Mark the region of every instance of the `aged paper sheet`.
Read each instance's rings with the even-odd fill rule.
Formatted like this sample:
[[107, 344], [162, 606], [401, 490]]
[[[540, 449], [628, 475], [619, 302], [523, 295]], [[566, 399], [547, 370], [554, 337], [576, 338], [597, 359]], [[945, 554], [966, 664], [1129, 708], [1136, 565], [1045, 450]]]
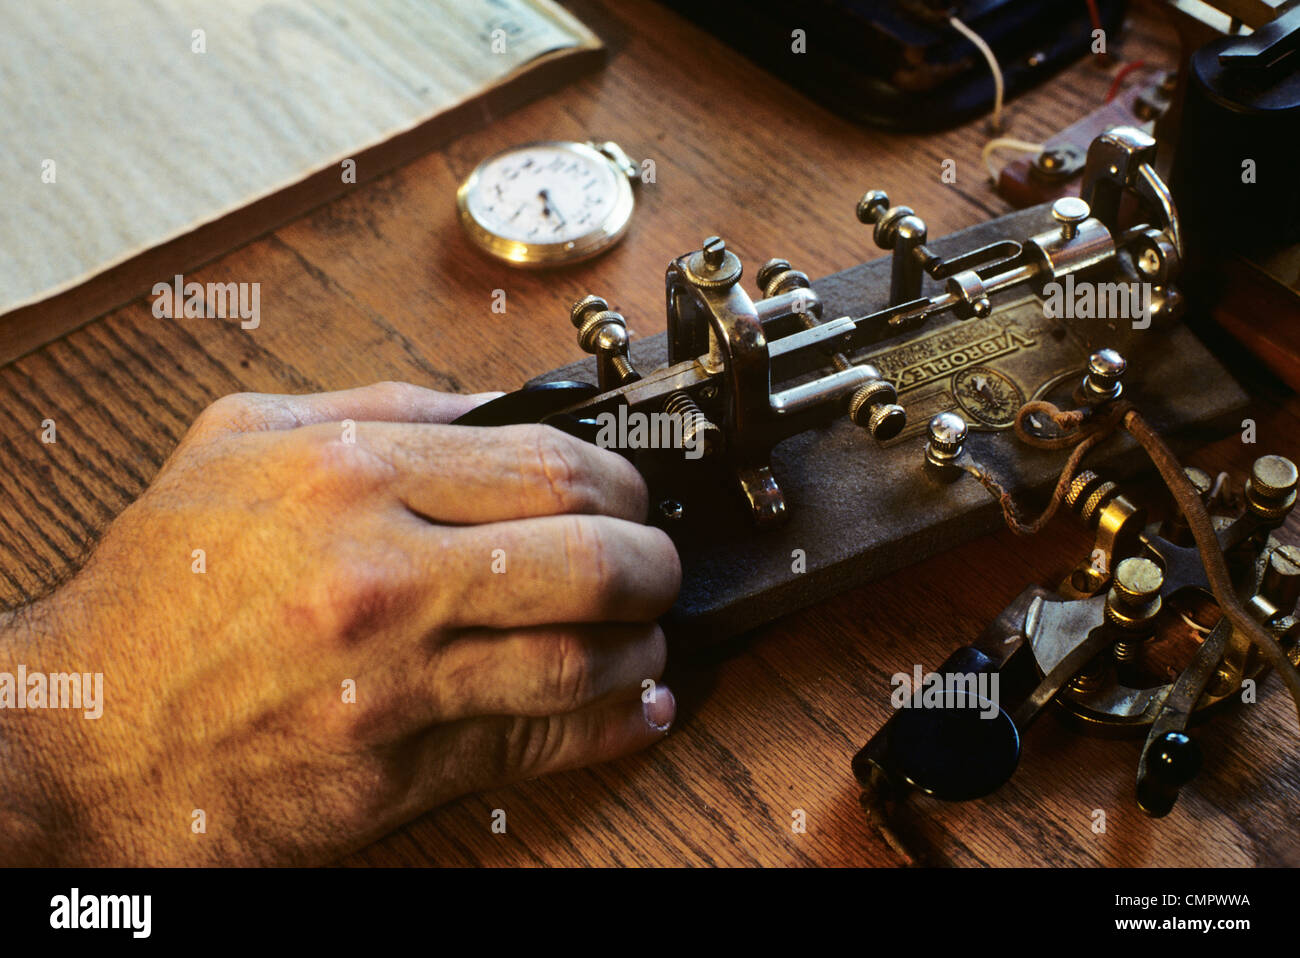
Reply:
[[181, 0], [0, 0], [0, 315], [76, 287], [95, 275], [315, 174], [468, 100], [556, 51], [600, 46], [595, 36], [550, 0]]

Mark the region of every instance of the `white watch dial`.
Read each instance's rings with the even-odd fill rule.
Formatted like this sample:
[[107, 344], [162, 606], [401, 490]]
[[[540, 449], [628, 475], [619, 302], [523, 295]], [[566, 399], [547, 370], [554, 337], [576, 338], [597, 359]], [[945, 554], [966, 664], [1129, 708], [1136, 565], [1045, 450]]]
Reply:
[[518, 146], [484, 160], [464, 181], [456, 194], [460, 222], [472, 242], [487, 253], [514, 266], [539, 267], [566, 265], [588, 259], [613, 246], [625, 233], [636, 205], [631, 183], [632, 164], [614, 143], [595, 144], [564, 141], [547, 141]]
[[620, 192], [614, 168], [603, 157], [590, 151], [577, 151], [560, 145], [540, 144], [524, 147], [492, 159], [479, 170], [477, 183], [467, 199], [469, 213], [486, 229], [506, 239], [525, 244], [558, 244], [571, 242], [600, 229], [618, 204]]

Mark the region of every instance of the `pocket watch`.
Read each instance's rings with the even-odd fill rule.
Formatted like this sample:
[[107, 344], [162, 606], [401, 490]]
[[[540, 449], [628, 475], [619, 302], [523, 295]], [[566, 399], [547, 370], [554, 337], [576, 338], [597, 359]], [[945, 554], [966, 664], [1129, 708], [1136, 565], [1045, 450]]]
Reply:
[[512, 147], [485, 159], [466, 179], [457, 192], [459, 219], [472, 242], [484, 251], [514, 266], [533, 267], [566, 265], [592, 257], [613, 246], [625, 234], [635, 205], [632, 184], [637, 176], [637, 167], [617, 144], [610, 142], [543, 141]]

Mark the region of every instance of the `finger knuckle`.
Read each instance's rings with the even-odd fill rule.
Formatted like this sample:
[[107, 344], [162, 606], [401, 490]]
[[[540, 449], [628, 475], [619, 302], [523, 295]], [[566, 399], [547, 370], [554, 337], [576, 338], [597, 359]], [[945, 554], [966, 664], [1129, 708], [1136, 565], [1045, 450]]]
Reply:
[[387, 569], [380, 563], [357, 558], [337, 560], [329, 565], [324, 573], [318, 576], [307, 608], [302, 611], [309, 622], [313, 624], [315, 633], [329, 645], [336, 648], [349, 648], [355, 646], [389, 622], [402, 597]]
[[558, 737], [557, 724], [545, 718], [521, 718], [515, 720], [508, 731], [502, 773], [503, 778], [512, 779], [533, 774], [545, 766], [558, 747]]
[[367, 388], [381, 404], [386, 405], [398, 406], [409, 405], [419, 393], [419, 388], [409, 383], [393, 380], [384, 380], [373, 383]]
[[539, 506], [546, 512], [564, 513], [589, 511], [591, 505], [591, 489], [578, 462], [578, 453], [571, 438], [550, 426], [531, 427], [530, 468], [524, 470], [526, 488], [530, 495], [540, 498]]
[[325, 496], [330, 497], [362, 487], [367, 487], [389, 475], [391, 470], [378, 456], [361, 443], [344, 441], [338, 427], [332, 423], [296, 429], [280, 442], [285, 468], [301, 498], [315, 499]]
[[565, 632], [557, 634], [548, 643], [549, 662], [543, 672], [546, 677], [543, 685], [541, 706], [551, 712], [566, 712], [576, 710], [590, 698], [593, 678], [593, 663], [590, 651], [577, 635]]
[[310, 713], [307, 725], [310, 734], [324, 747], [333, 752], [350, 753], [378, 738], [377, 732], [384, 726], [387, 716], [379, 709], [366, 703], [364, 699], [354, 702], [347, 702], [342, 694], [341, 685], [338, 691], [331, 688], [317, 708]]
[[564, 537], [564, 552], [568, 583], [571, 589], [588, 595], [596, 606], [603, 609], [608, 601], [618, 595], [620, 585], [608, 532], [604, 523], [575, 517], [566, 523]]
[[196, 418], [190, 430], [192, 435], [204, 436], [223, 431], [244, 431], [255, 418], [257, 404], [254, 393], [242, 392], [228, 394], [218, 398], [206, 407]]

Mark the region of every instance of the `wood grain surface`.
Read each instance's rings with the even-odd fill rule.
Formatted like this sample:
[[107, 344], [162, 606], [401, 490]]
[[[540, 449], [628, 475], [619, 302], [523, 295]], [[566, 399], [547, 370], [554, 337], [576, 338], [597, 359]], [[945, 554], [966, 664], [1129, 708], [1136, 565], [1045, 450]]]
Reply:
[[[143, 298], [0, 370], [0, 600], [17, 604], [49, 591], [73, 570], [111, 519], [144, 488], [199, 409], [235, 390], [302, 392], [396, 378], [459, 392], [507, 387], [580, 357], [566, 307], [587, 291], [606, 295], [640, 336], [663, 328], [663, 267], [710, 232], [722, 234], [750, 267], [779, 254], [816, 277], [880, 255], [852, 214], [857, 196], [873, 186], [919, 210], [935, 237], [1008, 209], [988, 188], [978, 155], [987, 135], [982, 122], [931, 137], [891, 135], [846, 124], [653, 3], [580, 3], [573, 8], [612, 48], [608, 69], [492, 123], [195, 271], [186, 279], [262, 283], [262, 323], [255, 331], [221, 319], [158, 320]], [[899, 859], [866, 824], [848, 764], [853, 753], [889, 717], [889, 675], [940, 663], [954, 647], [972, 638], [1029, 582], [1058, 582], [1088, 543], [1064, 517], [1033, 541], [998, 533], [692, 658], [674, 659], [668, 676], [682, 703], [676, 730], [654, 750], [603, 766], [471, 796], [435, 811], [346, 860], [348, 864], [614, 865], [898, 865]], [[1241, 865], [1300, 861], [1292, 808], [1300, 786], [1295, 719], [1278, 681], [1270, 679], [1258, 704], [1232, 711], [1203, 738], [1207, 766], [1166, 820], [1151, 821], [1132, 802], [1139, 743], [1077, 737], [1047, 718], [1028, 731], [1021, 771], [994, 797], [961, 806], [915, 801], [909, 821], [940, 862], [967, 865]], [[654, 159], [658, 181], [642, 185], [633, 229], [621, 247], [589, 264], [543, 275], [513, 271], [474, 254], [455, 225], [454, 188], [483, 155], [527, 139], [615, 138], [634, 156]], [[1009, 105], [1009, 134], [1040, 141], [1101, 102], [1115, 69], [1086, 62]], [[1212, 471], [1246, 468], [1259, 451], [1300, 455], [1295, 398], [1267, 387], [1258, 401], [1258, 445], [1232, 437], [1201, 449], [1190, 460]], [[1111, 49], [1125, 59], [1173, 62], [1173, 33], [1140, 10], [1130, 35]], [[44, 419], [58, 423], [57, 445], [38, 441]], [[491, 812], [506, 809], [508, 833], [492, 834]], [[957, 183], [939, 180], [944, 158], [957, 161]], [[506, 314], [490, 310], [495, 289], [507, 291]], [[791, 831], [794, 809], [807, 813], [807, 832]], [[1091, 829], [1096, 808], [1107, 813], [1105, 834]]]

